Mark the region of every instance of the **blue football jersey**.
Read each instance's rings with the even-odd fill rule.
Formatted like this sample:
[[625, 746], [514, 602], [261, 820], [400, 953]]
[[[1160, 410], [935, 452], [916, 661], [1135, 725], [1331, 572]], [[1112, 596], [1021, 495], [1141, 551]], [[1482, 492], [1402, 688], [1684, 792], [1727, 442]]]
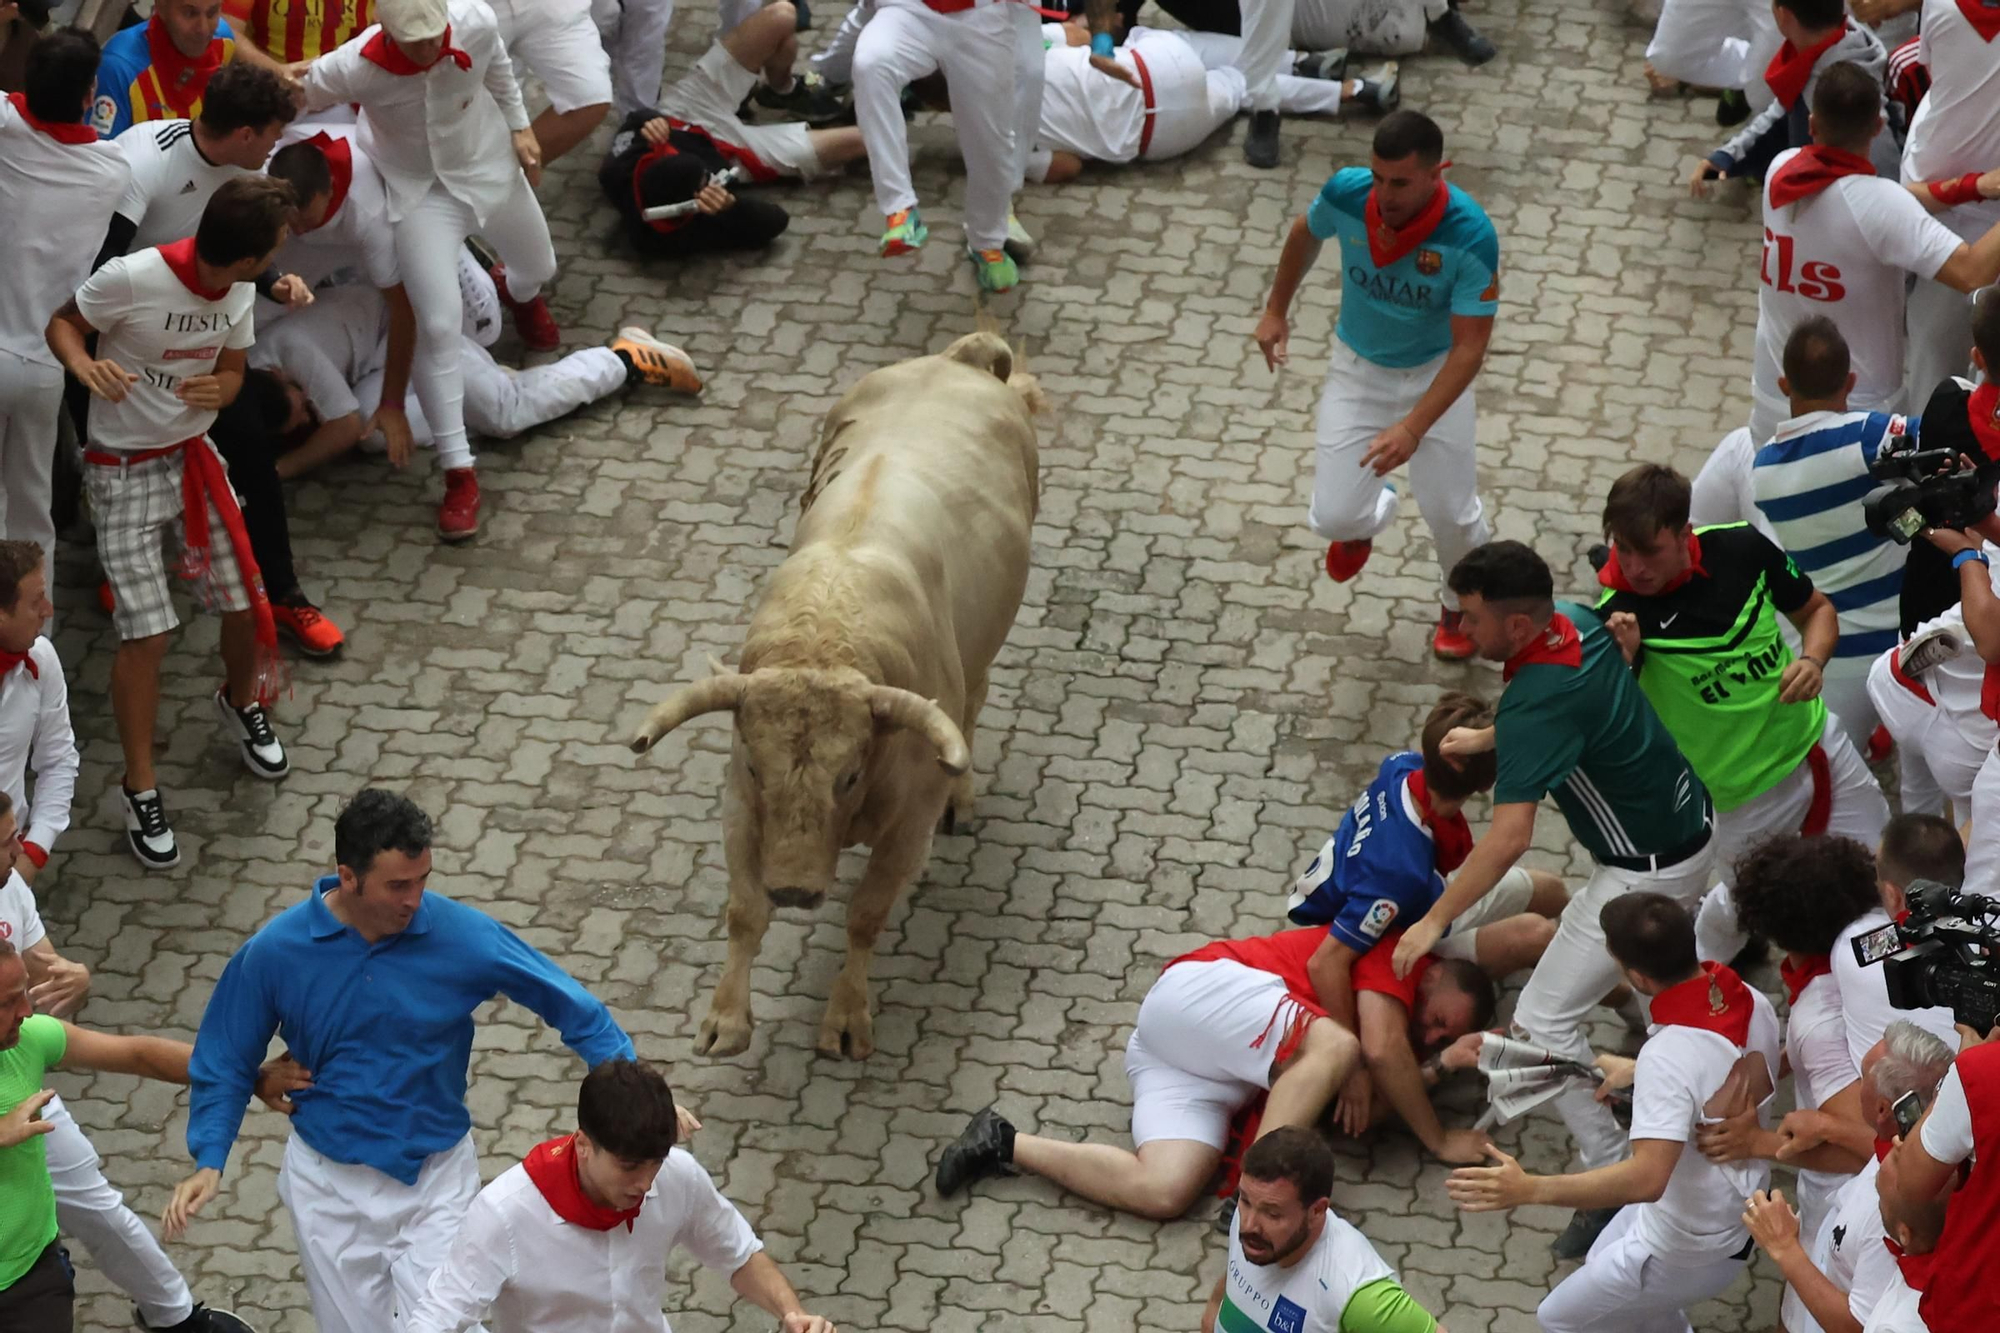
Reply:
[[1422, 769], [1422, 757], [1406, 750], [1388, 757], [1367, 789], [1347, 811], [1337, 829], [1295, 884], [1287, 915], [1298, 925], [1326, 925], [1333, 936], [1363, 954], [1387, 935], [1421, 918], [1444, 892], [1445, 880], [1437, 869], [1434, 840], [1408, 790], [1408, 778]]

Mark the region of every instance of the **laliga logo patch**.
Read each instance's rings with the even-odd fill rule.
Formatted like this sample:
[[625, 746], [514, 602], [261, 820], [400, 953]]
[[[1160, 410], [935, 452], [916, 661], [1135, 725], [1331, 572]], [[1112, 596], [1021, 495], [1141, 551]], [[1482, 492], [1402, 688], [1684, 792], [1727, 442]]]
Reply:
[[1397, 904], [1391, 899], [1378, 899], [1371, 905], [1360, 924], [1360, 930], [1371, 937], [1379, 939], [1394, 921], [1398, 913]]
[[1442, 269], [1442, 256], [1438, 252], [1427, 249], [1419, 249], [1415, 256], [1415, 265], [1419, 273], [1425, 276], [1436, 276]]

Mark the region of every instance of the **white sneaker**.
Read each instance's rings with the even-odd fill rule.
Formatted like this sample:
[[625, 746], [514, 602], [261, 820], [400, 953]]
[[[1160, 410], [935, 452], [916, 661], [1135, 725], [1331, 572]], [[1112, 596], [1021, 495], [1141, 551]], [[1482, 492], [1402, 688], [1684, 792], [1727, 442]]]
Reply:
[[238, 747], [246, 766], [255, 776], [272, 781], [285, 777], [289, 771], [288, 757], [272, 729], [265, 709], [257, 702], [239, 710], [229, 703], [223, 690], [219, 689], [213, 697], [226, 734]]
[[128, 846], [140, 863], [148, 869], [163, 870], [178, 865], [180, 858], [173, 830], [168, 822], [162, 799], [156, 787], [135, 793], [123, 788], [121, 783]]
[[1897, 661], [1905, 675], [1915, 677], [1942, 663], [1956, 658], [1962, 650], [1964, 644], [1948, 626], [1939, 625], [1917, 634], [1901, 645]]

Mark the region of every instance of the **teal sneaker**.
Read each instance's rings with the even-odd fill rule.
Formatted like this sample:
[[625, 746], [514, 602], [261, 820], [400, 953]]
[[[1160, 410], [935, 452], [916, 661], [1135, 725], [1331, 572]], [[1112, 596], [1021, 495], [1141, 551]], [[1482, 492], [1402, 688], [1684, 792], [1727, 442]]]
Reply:
[[968, 250], [968, 256], [973, 265], [976, 279], [981, 290], [988, 293], [1004, 293], [1017, 285], [1019, 278], [1018, 269], [1014, 260], [1004, 249]]
[[923, 245], [928, 235], [916, 209], [912, 208], [887, 215], [886, 228], [881, 239], [878, 252], [881, 257], [892, 257], [913, 253]]

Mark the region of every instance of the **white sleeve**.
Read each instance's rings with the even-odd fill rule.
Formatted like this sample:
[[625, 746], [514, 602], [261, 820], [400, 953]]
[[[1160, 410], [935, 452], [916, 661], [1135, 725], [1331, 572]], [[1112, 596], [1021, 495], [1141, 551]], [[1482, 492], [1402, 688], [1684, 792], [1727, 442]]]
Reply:
[[1936, 1161], [1946, 1164], [1961, 1163], [1972, 1156], [1974, 1146], [1969, 1107], [1957, 1064], [1955, 1062], [1941, 1084], [1920, 1133], [1922, 1148]]
[[52, 850], [56, 839], [68, 828], [80, 758], [67, 705], [66, 678], [54, 648], [44, 638], [32, 649], [39, 673], [40, 701], [29, 765], [36, 778], [30, 813], [25, 823], [24, 840], [34, 843], [45, 852]]
[[1684, 1045], [1672, 1039], [1671, 1028], [1667, 1033], [1657, 1034], [1640, 1049], [1635, 1075], [1630, 1137], [1633, 1141], [1645, 1139], [1685, 1142], [1691, 1140], [1700, 1117], [1700, 1100], [1681, 1067], [1686, 1053]]
[[244, 350], [253, 345], [255, 329], [255, 290], [248, 290], [250, 284], [241, 284], [246, 289], [240, 296], [232, 295], [232, 300], [240, 300], [240, 317], [234, 321], [224, 344], [227, 349]]
[[372, 27], [333, 51], [324, 54], [310, 62], [301, 81], [305, 112], [315, 112], [341, 103], [362, 101], [357, 84], [357, 77], [365, 63], [360, 54], [362, 40], [373, 32]]
[[432, 1273], [422, 1300], [406, 1326], [407, 1333], [461, 1333], [478, 1323], [519, 1269], [513, 1232], [482, 1193], [470, 1205], [448, 1258]]
[[360, 407], [351, 386], [334, 361], [325, 351], [323, 341], [299, 338], [288, 341], [280, 362], [284, 369], [298, 381], [323, 423], [359, 413]]
[[1848, 197], [1856, 221], [1877, 260], [1931, 280], [1964, 242], [1923, 208], [1905, 187], [1882, 182], [1884, 188], [1850, 191]]
[[24, 952], [35, 947], [47, 937], [32, 890], [18, 873], [10, 870], [0, 889], [0, 922], [11, 926], [17, 933], [11, 941], [17, 951]]
[[487, 21], [474, 26], [467, 34], [473, 40], [467, 43], [468, 52], [476, 59], [485, 59], [484, 84], [498, 105], [509, 131], [517, 133], [528, 128], [530, 124], [512, 61], [493, 21]]
[[136, 225], [143, 222], [157, 188], [164, 156], [158, 149], [155, 137], [159, 130], [159, 122], [139, 122], [129, 127], [114, 140], [128, 166], [129, 177], [114, 212]]
[[716, 1187], [707, 1172], [689, 1155], [681, 1172], [686, 1178], [682, 1188], [686, 1208], [677, 1241], [706, 1267], [731, 1275], [764, 1247], [740, 1212]]
[[99, 334], [109, 332], [121, 324], [129, 312], [132, 304], [132, 291], [127, 269], [129, 260], [115, 257], [88, 277], [76, 293], [75, 302], [85, 322]]
[[1803, 1068], [1792, 1071], [1807, 1081], [1820, 1105], [1859, 1080], [1859, 1073], [1851, 1057], [1847, 1043], [1844, 1021], [1837, 1013], [1829, 1013], [1800, 1035], [1796, 1044]]
[[1750, 521], [1758, 516], [1754, 504], [1753, 460], [1756, 446], [1747, 427], [1739, 427], [1722, 437], [1691, 483], [1690, 521], [1699, 526]]
[[1876, 1225], [1866, 1229], [1861, 1248], [1855, 1257], [1849, 1294], [1849, 1310], [1855, 1319], [1865, 1325], [1893, 1281], [1900, 1276], [1896, 1260], [1881, 1235], [1878, 1209]]

